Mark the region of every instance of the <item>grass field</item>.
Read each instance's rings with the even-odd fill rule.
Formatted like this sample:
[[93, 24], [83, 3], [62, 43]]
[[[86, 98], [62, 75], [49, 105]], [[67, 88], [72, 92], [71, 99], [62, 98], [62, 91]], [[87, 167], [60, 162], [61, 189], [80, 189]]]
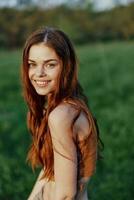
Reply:
[[[133, 61], [134, 55], [134, 42], [118, 42], [105, 44], [100, 43], [92, 45], [77, 47], [77, 53], [80, 61], [79, 76], [80, 81], [83, 86], [88, 97], [91, 109], [98, 121], [102, 139], [105, 145], [104, 156], [103, 161], [98, 162], [96, 174], [93, 176], [88, 188], [92, 200], [133, 200], [134, 196], [133, 186], [134, 182], [134, 133], [133, 121], [134, 117], [134, 65]], [[27, 199], [36, 178], [39, 168], [34, 175], [31, 169], [26, 163], [25, 160], [30, 140], [29, 134], [26, 127], [26, 106], [24, 103], [22, 96], [20, 80], [20, 75], [21, 51], [9, 51], [1, 50], [0, 53], [0, 153], [0, 200], [21, 200]]]

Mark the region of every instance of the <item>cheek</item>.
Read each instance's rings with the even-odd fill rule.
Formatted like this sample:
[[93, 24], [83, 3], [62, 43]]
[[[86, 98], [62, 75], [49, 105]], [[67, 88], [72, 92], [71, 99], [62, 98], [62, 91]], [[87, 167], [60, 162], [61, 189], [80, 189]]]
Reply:
[[60, 72], [61, 74], [60, 69], [56, 70], [51, 74], [51, 76], [52, 78], [56, 80], [59, 80], [60, 74]]
[[32, 78], [33, 74], [32, 70], [29, 70], [28, 72], [28, 76], [29, 80], [33, 86], [33, 83]]
[[56, 73], [53, 75], [53, 76], [55, 80], [57, 80], [59, 76], [58, 75], [60, 74]]
[[33, 73], [31, 69], [28, 71], [28, 76], [30, 80], [31, 78]]

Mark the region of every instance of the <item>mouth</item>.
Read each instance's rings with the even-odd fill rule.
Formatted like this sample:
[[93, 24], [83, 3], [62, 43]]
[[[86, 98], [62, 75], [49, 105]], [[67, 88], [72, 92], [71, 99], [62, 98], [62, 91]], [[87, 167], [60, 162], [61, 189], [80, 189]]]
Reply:
[[34, 80], [36, 84], [40, 87], [44, 87], [48, 85], [51, 80]]

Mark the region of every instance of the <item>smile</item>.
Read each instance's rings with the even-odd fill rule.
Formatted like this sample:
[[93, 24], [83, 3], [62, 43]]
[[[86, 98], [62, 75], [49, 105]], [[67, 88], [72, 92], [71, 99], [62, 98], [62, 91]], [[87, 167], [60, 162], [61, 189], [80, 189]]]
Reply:
[[49, 79], [49, 81], [45, 80], [47, 81], [42, 81], [34, 80], [38, 86], [42, 87], [47, 86], [50, 81]]

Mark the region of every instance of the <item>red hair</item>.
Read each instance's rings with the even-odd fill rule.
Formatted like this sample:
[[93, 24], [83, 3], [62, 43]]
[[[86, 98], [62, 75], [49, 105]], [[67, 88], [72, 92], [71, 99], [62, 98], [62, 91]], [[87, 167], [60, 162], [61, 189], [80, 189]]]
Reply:
[[[51, 137], [50, 132], [48, 125], [48, 118], [49, 114], [58, 104], [64, 100], [69, 100], [80, 112], [80, 108], [86, 109], [84, 108], [88, 107], [88, 101], [86, 96], [84, 95], [82, 87], [78, 81], [78, 77], [77, 72], [78, 71], [77, 60], [73, 46], [66, 34], [60, 30], [52, 28], [45, 27], [34, 32], [27, 40], [24, 47], [23, 54], [22, 75], [23, 89], [24, 93], [24, 97], [28, 105], [29, 110], [27, 116], [27, 124], [32, 136], [32, 142], [27, 156], [27, 160], [30, 161], [31, 165], [33, 169], [39, 165], [45, 166], [45, 171], [44, 176], [50, 180], [54, 175], [54, 162], [53, 149]], [[48, 106], [45, 115], [43, 115], [44, 104], [47, 102], [45, 96], [38, 95], [30, 82], [28, 75], [29, 66], [28, 65], [28, 61], [29, 51], [32, 45], [44, 42], [46, 46], [53, 48], [58, 56], [62, 61], [63, 64], [60, 76], [55, 90], [50, 97]], [[97, 128], [97, 124], [95, 122], [96, 126], [95, 130], [98, 134], [98, 142], [101, 141], [99, 137], [99, 133]]]

